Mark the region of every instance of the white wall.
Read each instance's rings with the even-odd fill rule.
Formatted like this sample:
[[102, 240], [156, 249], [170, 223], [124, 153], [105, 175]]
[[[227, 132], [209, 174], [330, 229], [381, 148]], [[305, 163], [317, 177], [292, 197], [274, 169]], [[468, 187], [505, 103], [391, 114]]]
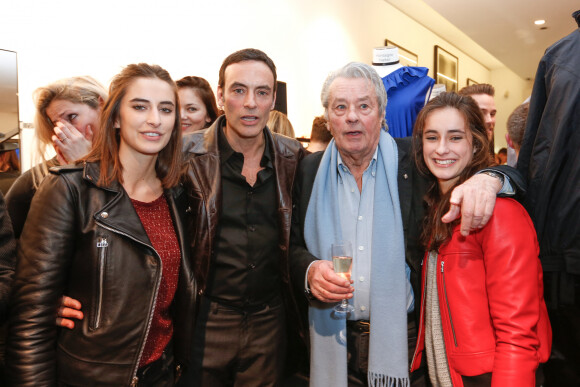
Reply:
[[215, 89], [220, 64], [228, 54], [238, 49], [252, 47], [264, 50], [276, 62], [279, 79], [288, 83], [288, 114], [298, 135], [309, 135], [313, 117], [322, 113], [319, 97], [321, 85], [328, 72], [350, 61], [372, 62], [372, 47], [383, 45], [385, 37], [418, 54], [420, 66], [433, 67], [433, 47], [436, 43], [459, 57], [459, 87], [464, 86], [467, 77], [483, 82], [505, 82], [511, 93], [519, 95], [522, 86], [515, 76], [492, 72], [383, 0], [170, 0], [162, 1], [144, 0], [85, 2], [74, 0], [21, 0], [2, 3], [0, 15], [0, 48], [17, 51], [19, 63], [20, 120], [31, 123], [34, 111], [30, 95], [36, 87], [63, 77], [88, 74], [108, 85], [109, 79], [128, 63], [137, 62], [157, 63], [166, 68], [176, 80], [185, 75], [205, 76]]
[[496, 92], [495, 97], [496, 106], [498, 110], [496, 117], [495, 140], [495, 148], [496, 152], [501, 148], [507, 146], [505, 138], [505, 134], [507, 131], [507, 121], [509, 116], [517, 106], [518, 106], [527, 98], [531, 95], [533, 81], [527, 81], [518, 76], [506, 68], [491, 71], [491, 76], [490, 83], [493, 84]]

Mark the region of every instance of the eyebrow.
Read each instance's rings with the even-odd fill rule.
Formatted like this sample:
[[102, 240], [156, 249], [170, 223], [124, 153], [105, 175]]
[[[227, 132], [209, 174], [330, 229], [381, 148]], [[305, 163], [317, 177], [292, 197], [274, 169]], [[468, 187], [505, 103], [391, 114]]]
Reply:
[[[356, 102], [369, 101], [373, 102], [372, 101], [372, 98], [369, 96], [365, 96], [357, 99]], [[334, 101], [337, 102], [342, 102], [347, 100], [349, 98], [345, 98], [339, 97], [341, 98], [335, 98]]]
[[[138, 98], [138, 97], [130, 100], [129, 102], [135, 102], [148, 103], [152, 103], [148, 100], [143, 98]], [[158, 104], [167, 104], [173, 106], [175, 106], [175, 104], [171, 101], [162, 101]]]
[[[229, 87], [231, 88], [240, 87], [249, 88], [247, 85], [240, 82], [235, 82]], [[272, 90], [272, 87], [271, 87], [267, 85], [260, 85], [255, 88], [257, 89], [261, 89]]]
[[[60, 121], [60, 119], [64, 119], [64, 118], [71, 113], [69, 111], [68, 108], [60, 114], [57, 115], [57, 120], [55, 121]], [[51, 125], [56, 126], [56, 122], [50, 117], [49, 117], [47, 113], [46, 116]]]
[[[465, 129], [451, 129], [446, 132], [459, 133], [466, 133]], [[435, 129], [426, 129], [425, 128], [424, 133], [431, 132], [439, 132]]]

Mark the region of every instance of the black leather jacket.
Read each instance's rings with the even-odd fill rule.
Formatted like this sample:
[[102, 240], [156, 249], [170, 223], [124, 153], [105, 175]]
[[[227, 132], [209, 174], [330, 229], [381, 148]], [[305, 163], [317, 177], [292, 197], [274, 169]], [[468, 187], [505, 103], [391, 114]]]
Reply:
[[[84, 165], [55, 168], [45, 179], [35, 196], [20, 240], [10, 320], [7, 363], [14, 385], [47, 386], [62, 384], [79, 386], [130, 385], [134, 379], [150, 325], [161, 278], [162, 262], [152, 245], [126, 192], [117, 181], [106, 187], [98, 185], [99, 164], [88, 163]], [[173, 301], [174, 329], [174, 352], [176, 364], [187, 366], [189, 356], [195, 305], [196, 285], [191, 267], [188, 244], [184, 240], [185, 231], [186, 197], [179, 186], [165, 192], [182, 253], [181, 267], [177, 292]], [[56, 311], [63, 293], [82, 302], [85, 319], [75, 324], [74, 330], [58, 329], [55, 324]]]
[[[578, 155], [580, 140], [580, 19], [576, 19], [579, 27], [547, 49], [538, 66], [530, 102], [525, 132], [517, 165], [518, 170], [526, 177], [529, 186], [525, 201], [525, 205], [534, 223], [540, 245], [540, 259], [545, 272], [564, 272], [580, 276], [580, 159]], [[577, 286], [562, 286], [558, 292], [564, 299], [574, 299]]]
[[12, 229], [12, 225], [6, 207], [2, 194], [0, 192], [0, 326], [4, 324], [6, 317], [6, 312], [12, 287], [12, 280], [16, 259], [15, 249], [16, 244]]

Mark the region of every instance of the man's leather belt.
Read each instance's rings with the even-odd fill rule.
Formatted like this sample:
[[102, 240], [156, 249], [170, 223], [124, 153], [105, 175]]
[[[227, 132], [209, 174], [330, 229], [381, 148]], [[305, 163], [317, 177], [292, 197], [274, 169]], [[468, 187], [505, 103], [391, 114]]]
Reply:
[[365, 333], [369, 333], [370, 331], [370, 321], [366, 320], [362, 320], [352, 321], [348, 320], [347, 323], [347, 328], [357, 332]]

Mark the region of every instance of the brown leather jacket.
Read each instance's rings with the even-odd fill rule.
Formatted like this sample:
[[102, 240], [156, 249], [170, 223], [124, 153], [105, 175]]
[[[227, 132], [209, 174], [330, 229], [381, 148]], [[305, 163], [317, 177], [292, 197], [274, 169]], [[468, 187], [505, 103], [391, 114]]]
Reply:
[[[133, 382], [150, 325], [162, 271], [161, 259], [153, 247], [128, 196], [117, 181], [106, 187], [98, 185], [99, 164], [89, 163], [84, 165], [62, 167], [51, 170], [52, 174], [46, 177], [35, 196], [19, 243], [18, 260], [14, 283], [7, 352], [7, 364], [14, 385], [49, 386], [60, 384], [79, 386], [127, 386]], [[164, 192], [173, 218], [182, 256], [178, 287], [173, 303], [174, 313], [174, 352], [176, 364], [187, 366], [191, 351], [192, 321], [195, 315], [195, 301], [196, 287], [185, 237], [186, 196], [183, 187], [179, 186]], [[55, 324], [56, 312], [64, 293], [81, 302], [85, 316], [72, 330], [58, 329]]]
[[[205, 289], [211, 261], [215, 252], [215, 239], [218, 228], [218, 222], [222, 208], [221, 197], [221, 189], [220, 158], [218, 146], [218, 132], [225, 123], [225, 116], [220, 116], [211, 127], [184, 137], [184, 151], [187, 169], [186, 173], [188, 178], [185, 184], [187, 188], [190, 206], [192, 210], [192, 227], [191, 251], [194, 262], [194, 270], [198, 286], [198, 295], [202, 295]], [[296, 301], [292, 293], [290, 284], [288, 252], [289, 248], [292, 208], [292, 192], [295, 175], [299, 162], [304, 155], [304, 149], [296, 140], [264, 130], [264, 132], [273, 154], [273, 161], [276, 179], [276, 188], [278, 203], [279, 244], [281, 277], [284, 283], [283, 290], [284, 301], [288, 312], [296, 314]]]

